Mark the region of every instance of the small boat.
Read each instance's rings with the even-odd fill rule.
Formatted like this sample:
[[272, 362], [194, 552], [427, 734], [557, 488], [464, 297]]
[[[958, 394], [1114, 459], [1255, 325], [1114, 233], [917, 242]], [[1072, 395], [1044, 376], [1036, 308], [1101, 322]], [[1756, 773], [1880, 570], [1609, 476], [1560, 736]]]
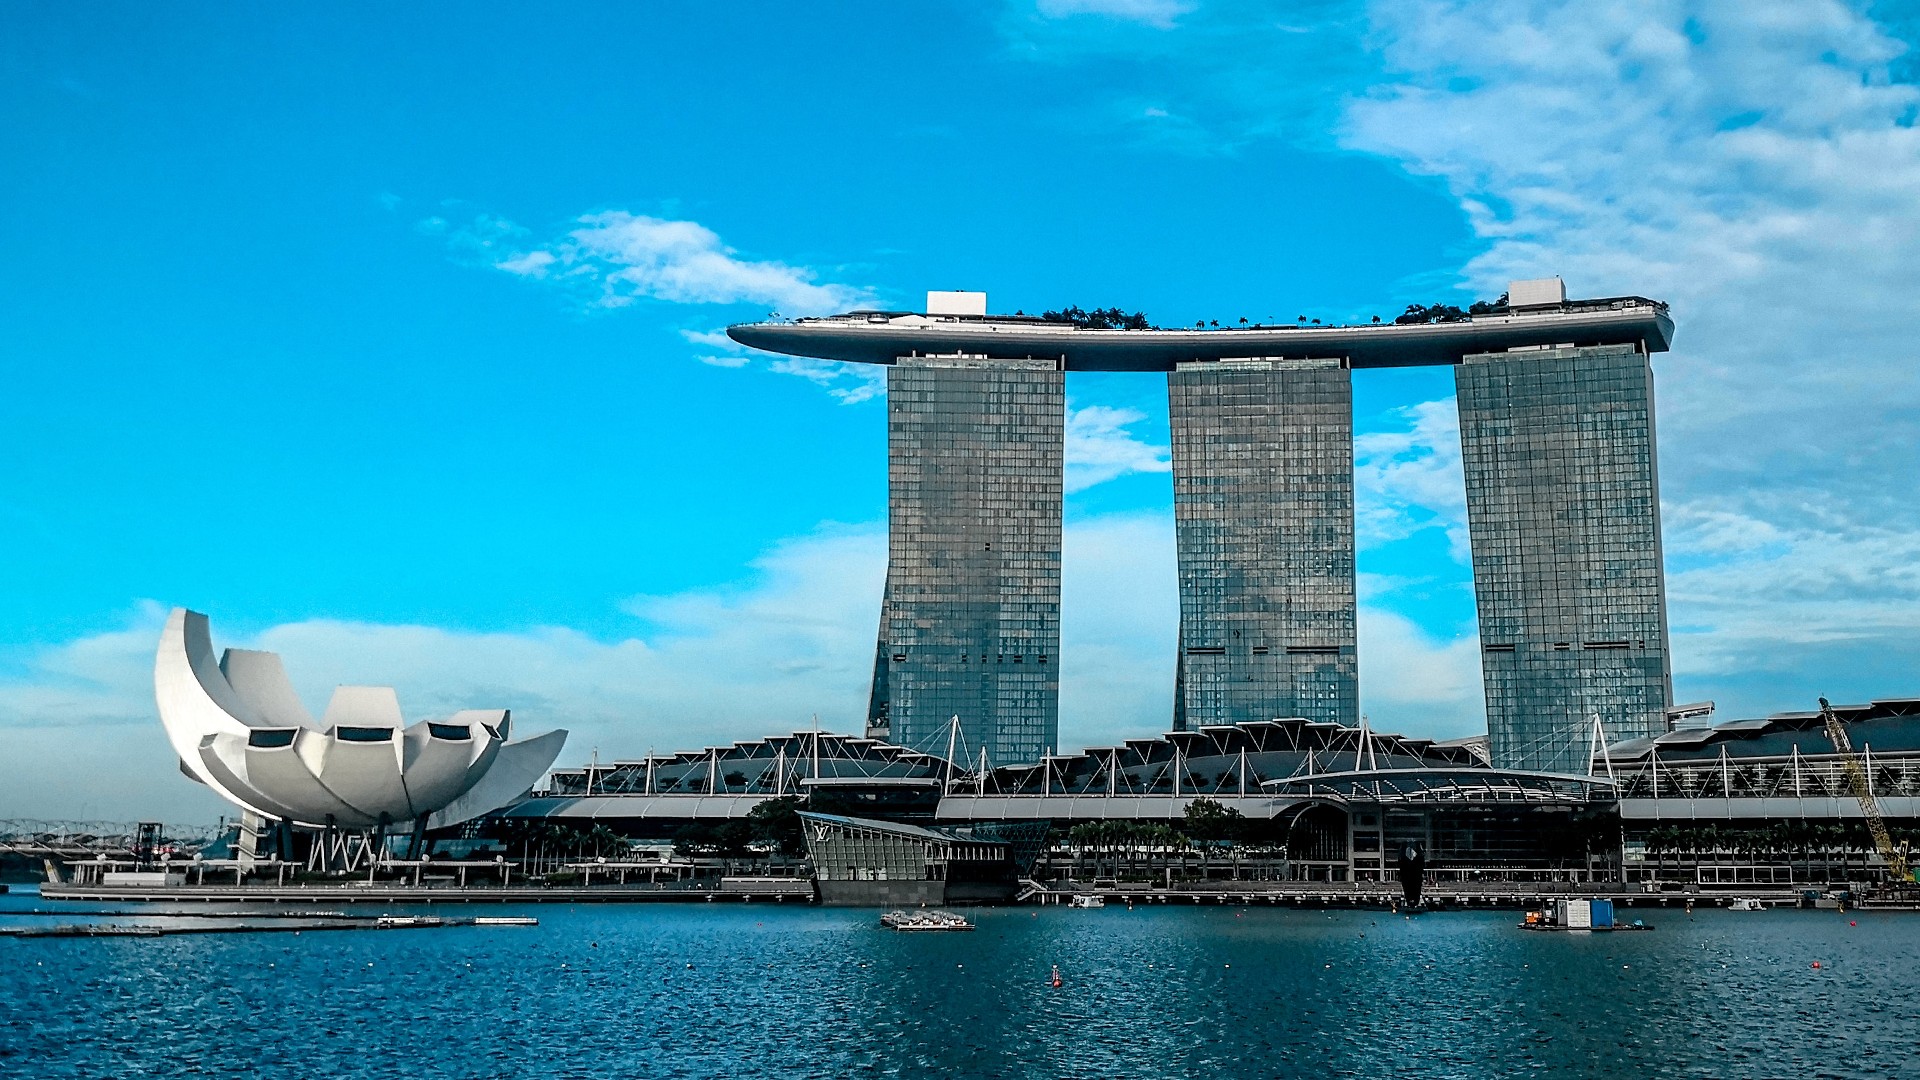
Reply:
[[482, 916], [473, 918], [473, 924], [477, 926], [535, 926], [539, 925], [538, 919], [534, 917], [520, 916]]
[[1759, 900], [1742, 897], [1735, 897], [1728, 901], [1727, 908], [1731, 911], [1756, 911], [1763, 910], [1764, 906]]
[[382, 929], [424, 928], [440, 927], [444, 924], [444, 919], [435, 916], [383, 915], [375, 919], [375, 927]]
[[1103, 908], [1106, 903], [1105, 897], [1094, 894], [1077, 894], [1070, 897], [1069, 906], [1076, 908]]
[[962, 916], [950, 912], [932, 910], [907, 912], [901, 911], [889, 912], [881, 918], [882, 926], [901, 931], [970, 931], [976, 928], [974, 924]]

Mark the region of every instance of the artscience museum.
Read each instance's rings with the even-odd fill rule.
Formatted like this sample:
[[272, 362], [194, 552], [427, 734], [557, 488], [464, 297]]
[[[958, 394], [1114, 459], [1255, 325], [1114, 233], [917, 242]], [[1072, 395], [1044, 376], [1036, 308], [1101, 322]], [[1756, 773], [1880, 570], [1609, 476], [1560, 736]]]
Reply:
[[513, 741], [511, 714], [506, 709], [470, 710], [406, 725], [392, 687], [340, 686], [317, 722], [296, 695], [278, 654], [230, 648], [215, 656], [207, 615], [175, 608], [166, 623], [155, 660], [157, 709], [183, 773], [206, 785], [243, 810], [277, 824], [356, 832], [411, 828], [416, 834], [472, 820], [512, 803], [530, 790], [550, 769], [568, 736], [563, 729]]

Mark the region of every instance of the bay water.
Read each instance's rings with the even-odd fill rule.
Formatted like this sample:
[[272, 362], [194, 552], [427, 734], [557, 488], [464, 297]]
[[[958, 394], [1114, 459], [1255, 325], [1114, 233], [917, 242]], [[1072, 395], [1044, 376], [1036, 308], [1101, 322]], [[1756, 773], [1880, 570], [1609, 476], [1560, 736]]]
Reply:
[[[897, 933], [878, 926], [878, 912], [768, 903], [391, 908], [392, 913], [535, 915], [540, 926], [0, 941], [0, 1077], [1037, 1077], [1920, 1077], [1920, 915], [1622, 908], [1658, 927], [1653, 933], [1569, 934], [1520, 931], [1517, 912], [1446, 912], [1407, 917], [1381, 912], [1226, 906], [980, 909], [974, 933]], [[0, 925], [23, 925], [20, 909], [55, 907], [18, 892], [0, 899]]]

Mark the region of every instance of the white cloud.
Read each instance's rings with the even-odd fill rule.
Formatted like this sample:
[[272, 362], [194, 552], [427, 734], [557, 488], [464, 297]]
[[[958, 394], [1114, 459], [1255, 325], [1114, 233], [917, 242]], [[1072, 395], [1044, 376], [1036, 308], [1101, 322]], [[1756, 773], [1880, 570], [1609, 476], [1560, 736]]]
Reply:
[[[1912, 347], [1920, 321], [1920, 140], [1910, 47], [1871, 18], [1887, 9], [1831, 0], [1651, 0], [1607, 6], [1524, 0], [1372, 0], [1363, 29], [1339, 3], [1316, 6], [1314, 35], [1289, 34], [1258, 7], [1212, 4], [1183, 16], [1179, 34], [1048, 33], [1035, 21], [1007, 20], [1008, 40], [1039, 61], [1105, 63], [1120, 54], [1183, 92], [1168, 102], [1217, 148], [1273, 137], [1377, 154], [1446, 186], [1480, 237], [1481, 249], [1454, 279], [1464, 295], [1495, 296], [1510, 279], [1562, 274], [1578, 296], [1641, 293], [1673, 302], [1677, 348], [1654, 361], [1679, 696], [1694, 697], [1710, 677], [1725, 710], [1759, 711], [1804, 700], [1807, 686], [1750, 674], [1784, 669], [1854, 696], [1913, 693], [1914, 637], [1901, 620], [1903, 537], [1920, 535], [1920, 507], [1906, 496], [1920, 467], [1920, 384]], [[1410, 415], [1408, 431], [1359, 446], [1361, 542], [1375, 544], [1442, 522], [1463, 555], [1455, 443], [1436, 414]], [[1809, 625], [1851, 633], [1847, 643], [1800, 640]], [[1325, 63], [1299, 52], [1308, 41]]]
[[[442, 715], [464, 707], [511, 707], [524, 732], [564, 726], [573, 732], [562, 762], [582, 761], [598, 746], [602, 759], [699, 747], [809, 726], [815, 714], [831, 730], [858, 731], [864, 722], [886, 555], [882, 526], [832, 526], [774, 545], [736, 582], [629, 600], [624, 606], [639, 622], [633, 633], [609, 641], [562, 626], [488, 632], [333, 620], [306, 620], [247, 634], [224, 633], [221, 612], [212, 612], [217, 646], [261, 647], [281, 653], [298, 690], [317, 715], [338, 683], [394, 685], [410, 720]], [[180, 776], [153, 712], [150, 667], [166, 608], [149, 603], [119, 630], [33, 651], [0, 681], [0, 725], [9, 753], [0, 756], [0, 816], [134, 818], [158, 813], [174, 821], [205, 821], [224, 811], [218, 800]], [[1065, 530], [1062, 740], [1069, 747], [1165, 730], [1170, 717], [1177, 608], [1171, 523], [1159, 517], [1124, 515], [1075, 520]]]
[[1036, 10], [1043, 18], [1056, 19], [1078, 16], [1095, 16], [1140, 23], [1163, 29], [1172, 28], [1180, 16], [1190, 13], [1197, 6], [1187, 0], [1037, 0]]
[[1363, 549], [1402, 539], [1428, 527], [1445, 529], [1456, 561], [1468, 562], [1464, 485], [1456, 403], [1451, 397], [1396, 409], [1392, 414], [1405, 428], [1359, 432], [1354, 439], [1356, 542]]
[[796, 357], [773, 357], [750, 350], [729, 338], [724, 331], [703, 331], [681, 330], [680, 334], [690, 343], [719, 351], [698, 356], [702, 363], [725, 368], [744, 368], [764, 359], [767, 371], [803, 378], [821, 387], [843, 404], [854, 405], [884, 396], [887, 382], [885, 366]]
[[1486, 730], [1478, 638], [1470, 633], [1449, 641], [1438, 638], [1404, 615], [1377, 604], [1362, 603], [1358, 612], [1358, 654], [1360, 670], [1360, 705], [1376, 731], [1445, 739], [1482, 733]]
[[1168, 446], [1146, 443], [1127, 429], [1148, 417], [1136, 409], [1093, 405], [1069, 410], [1065, 428], [1065, 490], [1071, 494], [1132, 473], [1163, 473], [1172, 471]]
[[881, 397], [885, 393], [887, 382], [887, 368], [883, 366], [797, 357], [782, 357], [768, 362], [768, 370], [807, 379], [824, 388], [844, 404], [857, 404]]
[[1062, 581], [1061, 736], [1065, 749], [1113, 744], [1126, 738], [1158, 734], [1170, 727], [1179, 606], [1173, 525], [1165, 515], [1125, 514], [1099, 516], [1069, 522], [1063, 537]]
[[1348, 146], [1388, 155], [1446, 183], [1487, 244], [1463, 275], [1475, 294], [1494, 294], [1510, 278], [1563, 274], [1579, 295], [1637, 292], [1673, 301], [1678, 330], [1675, 352], [1656, 361], [1676, 673], [1683, 681], [1714, 682], [1737, 709], [1765, 711], [1761, 693], [1810, 693], [1783, 683], [1743, 683], [1738, 673], [1795, 668], [1820, 649], [1822, 682], [1885, 695], [1913, 691], [1912, 678], [1884, 660], [1914, 656], [1913, 575], [1920, 509], [1903, 497], [1920, 465], [1920, 393], [1911, 344], [1920, 322], [1920, 265], [1907, 255], [1920, 244], [1920, 90], [1894, 79], [1890, 66], [1908, 50], [1856, 6], [1827, 0], [1763, 0], [1737, 5], [1669, 0], [1614, 6], [1385, 0], [1371, 9], [1390, 75], [1350, 105], [1345, 135]]
[[[597, 746], [603, 760], [655, 751], [691, 749], [810, 726], [816, 713], [828, 730], [860, 731], [864, 720], [886, 556], [882, 526], [830, 526], [771, 546], [738, 582], [631, 599], [622, 606], [640, 622], [631, 635], [607, 640], [561, 626], [490, 632], [320, 619], [277, 625], [253, 634], [229, 634], [214, 611], [215, 644], [280, 652], [297, 689], [317, 716], [337, 684], [394, 685], [409, 720], [443, 716], [465, 707], [510, 707], [523, 732], [563, 726], [573, 732], [562, 764], [585, 760]], [[0, 756], [0, 817], [162, 818], [181, 823], [209, 821], [227, 808], [212, 794], [180, 776], [153, 711], [150, 671], [166, 606], [147, 602], [120, 629], [33, 651], [0, 684], [0, 723], [9, 753]], [[1178, 612], [1173, 525], [1164, 515], [1123, 513], [1070, 521], [1064, 532], [1061, 737], [1067, 749], [1159, 733], [1170, 724]], [[1399, 616], [1362, 604], [1363, 703], [1379, 729], [1442, 736], [1467, 732], [1479, 708], [1472, 642], [1436, 642]]]
[[[661, 219], [618, 210], [582, 215], [566, 233], [540, 244], [507, 246], [496, 219], [481, 219], [475, 229], [461, 230], [456, 237], [477, 237], [487, 250], [501, 252], [490, 264], [511, 274], [583, 288], [595, 306], [623, 308], [644, 299], [683, 304], [764, 304], [790, 316], [823, 314], [847, 310], [871, 302], [871, 293], [863, 288], [819, 281], [816, 271], [776, 261], [744, 259], [712, 230], [694, 221]], [[528, 234], [516, 226], [509, 235], [517, 240]]]
[[722, 331], [699, 331], [682, 329], [678, 332], [684, 339], [693, 344], [714, 351], [701, 354], [696, 357], [702, 364], [731, 369], [748, 366], [753, 360], [744, 347], [735, 342]]
[[714, 349], [730, 351], [740, 351], [744, 348], [727, 336], [724, 330], [707, 331], [683, 330], [679, 331], [683, 338], [691, 343]]
[[767, 371], [803, 378], [824, 389], [843, 404], [858, 404], [884, 396], [887, 380], [885, 366], [796, 357], [772, 357], [749, 350], [726, 336], [723, 331], [701, 331], [681, 330], [681, 335], [689, 342], [716, 350], [696, 357], [704, 364], [725, 368], [744, 368], [763, 360]]
[[[508, 254], [523, 243], [528, 231], [509, 220], [486, 212], [473, 215], [465, 224], [456, 225], [445, 216], [433, 215], [416, 222], [415, 229], [422, 234], [443, 239], [450, 253], [459, 261], [484, 264], [497, 264], [502, 261], [514, 261], [516, 257]], [[460, 207], [459, 203], [449, 203], [446, 207], [450, 212]]]

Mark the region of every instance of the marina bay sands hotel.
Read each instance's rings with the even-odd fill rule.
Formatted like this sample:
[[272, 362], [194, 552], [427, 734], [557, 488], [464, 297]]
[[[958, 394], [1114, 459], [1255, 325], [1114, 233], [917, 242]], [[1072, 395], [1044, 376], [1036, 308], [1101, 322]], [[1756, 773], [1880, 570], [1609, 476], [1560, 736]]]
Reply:
[[1498, 767], [1586, 774], [1595, 717], [1614, 741], [1662, 733], [1671, 696], [1649, 354], [1668, 350], [1674, 327], [1665, 304], [1636, 296], [1569, 302], [1558, 279], [1513, 283], [1506, 305], [1448, 321], [1348, 326], [1262, 326], [1216, 329], [1093, 329], [1030, 317], [988, 315], [984, 293], [930, 293], [926, 313], [871, 312], [730, 327], [729, 336], [746, 346], [793, 355], [888, 365], [889, 561], [874, 673], [870, 725], [901, 746], [945, 749], [950, 717], [993, 764], [1036, 761], [1057, 747], [1066, 372], [1164, 372], [1169, 392], [1180, 606], [1174, 727], [1180, 730], [1289, 716], [1352, 726], [1358, 721], [1357, 688], [1352, 371], [1364, 368], [1449, 364], [1455, 373], [1491, 758]]

